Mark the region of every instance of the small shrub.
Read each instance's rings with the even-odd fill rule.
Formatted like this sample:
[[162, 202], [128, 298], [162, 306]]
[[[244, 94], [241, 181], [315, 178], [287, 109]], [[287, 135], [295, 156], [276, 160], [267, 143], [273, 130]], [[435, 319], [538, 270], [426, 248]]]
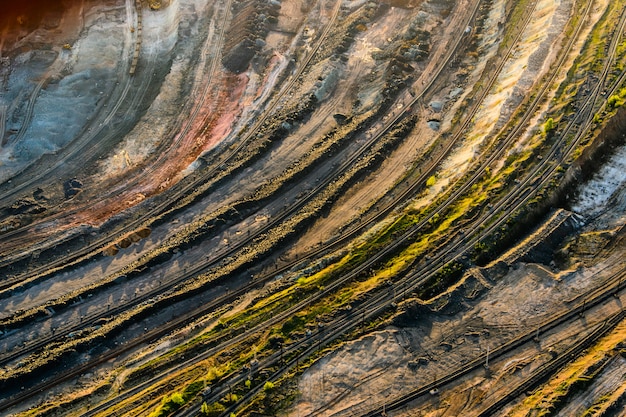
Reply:
[[232, 393], [229, 394], [221, 401], [229, 404], [233, 404], [240, 400], [239, 395]]
[[162, 400], [161, 405], [154, 411], [150, 415], [150, 417], [160, 417], [167, 416], [171, 414], [175, 411], [179, 409], [186, 402], [181, 393], [175, 392], [169, 396], [165, 396]]
[[622, 106], [624, 103], [624, 99], [622, 99], [619, 95], [615, 94], [609, 97], [607, 101], [608, 106], [612, 109], [615, 109]]
[[544, 122], [543, 127], [543, 131], [546, 136], [548, 136], [554, 131], [555, 127], [554, 121], [553, 118], [550, 117]]
[[178, 406], [180, 406], [184, 404], [185, 402], [181, 393], [176, 392], [172, 394], [170, 398], [170, 402]]
[[217, 417], [222, 414], [225, 410], [225, 407], [221, 404], [217, 402], [210, 405], [205, 404], [207, 403], [203, 403], [201, 410], [202, 415], [205, 417]]
[[285, 321], [281, 329], [281, 333], [287, 337], [292, 331], [302, 328], [306, 322], [305, 318], [299, 315], [295, 315]]

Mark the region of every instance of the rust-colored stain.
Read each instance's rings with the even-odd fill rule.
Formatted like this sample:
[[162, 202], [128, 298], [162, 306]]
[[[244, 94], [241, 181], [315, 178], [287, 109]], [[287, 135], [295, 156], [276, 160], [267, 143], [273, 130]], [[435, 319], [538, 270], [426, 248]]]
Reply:
[[57, 1], [36, 0], [18, 1], [0, 0], [0, 24], [3, 29], [8, 25], [14, 27], [23, 27], [30, 29], [38, 26], [45, 18], [50, 17], [63, 12], [69, 6], [73, 3], [79, 3], [79, 0]]

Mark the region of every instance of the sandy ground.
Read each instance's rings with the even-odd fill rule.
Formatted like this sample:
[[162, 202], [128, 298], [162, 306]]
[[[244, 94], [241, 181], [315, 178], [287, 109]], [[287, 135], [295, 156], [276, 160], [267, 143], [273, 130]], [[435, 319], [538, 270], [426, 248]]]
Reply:
[[621, 387], [625, 382], [624, 368], [626, 370], [626, 359], [618, 355], [612, 358], [610, 363], [595, 380], [591, 387], [580, 394], [571, 399], [565, 407], [559, 411], [557, 415], [562, 417], [578, 415], [582, 415], [596, 400], [604, 395], [611, 394]]
[[[450, 317], [435, 315], [408, 329], [389, 328], [350, 343], [321, 359], [304, 374], [299, 382], [301, 395], [290, 415], [346, 415], [366, 409], [417, 384], [424, 384], [491, 347], [528, 329], [598, 283], [617, 259], [611, 259], [593, 269], [556, 274], [539, 265], [518, 265], [479, 300], [468, 303], [460, 314]], [[77, 224], [97, 222], [175, 184], [183, 176], [192, 174], [195, 160], [255, 117], [252, 107], [267, 100], [299, 38], [294, 34], [304, 24], [313, 35], [317, 24], [327, 16], [333, 2], [321, 2], [302, 20], [293, 19], [307, 2], [284, 0], [279, 28], [267, 40], [275, 55], [264, 73], [249, 72], [235, 77], [217, 74], [208, 81], [206, 71], [217, 58], [209, 48], [216, 32], [216, 22], [205, 23], [209, 39], [201, 46], [199, 70], [189, 75], [196, 43], [177, 51], [159, 94], [133, 130], [100, 163], [90, 182], [110, 185], [133, 176], [145, 176], [130, 189], [69, 220]], [[405, 24], [419, 14], [439, 37], [448, 35], [436, 28], [449, 22], [436, 15], [425, 1], [423, 10], [392, 7], [362, 35], [357, 36], [347, 63], [323, 62], [311, 70], [311, 81], [301, 89], [315, 88], [322, 102], [313, 119], [294, 127], [290, 136], [268, 156], [201, 203], [181, 213], [176, 222], [155, 228], [149, 238], [111, 257], [65, 273], [12, 298], [0, 300], [0, 318], [20, 309], [35, 306], [115, 272], [197, 218], [228, 202], [253, 192], [259, 183], [282, 171], [314, 145], [312, 138], [319, 137], [334, 126], [333, 113], [350, 113], [356, 97], [361, 101], [361, 111], [377, 102], [376, 86], [361, 81], [370, 73], [381, 70], [371, 55], [385, 47], [388, 35], [399, 22]], [[28, 70], [34, 72], [9, 81], [12, 85], [24, 87], [28, 79], [51, 69], [61, 71], [59, 62], [72, 67], [74, 73], [51, 85], [30, 85], [26, 93], [10, 92], [15, 97], [0, 96], [0, 109], [4, 109], [1, 126], [20, 131], [17, 116], [28, 111], [12, 102], [32, 102], [34, 116], [24, 136], [40, 142], [25, 145], [49, 153], [64, 146], [51, 138], [42, 146], [40, 132], [52, 129], [47, 120], [66, 117], [51, 105], [68, 98], [69, 92], [86, 92], [80, 103], [91, 110], [102, 94], [99, 87], [111, 88], [124, 54], [132, 49], [128, 2], [110, 9], [96, 8], [86, 18], [85, 26], [91, 28], [68, 50], [60, 50], [55, 58], [24, 56], [18, 59], [49, 65]], [[423, 204], [464, 171], [491, 130], [498, 128], [533, 80], [545, 72], [554, 52], [554, 46], [571, 5], [566, 1], [540, 1], [533, 22], [524, 34], [522, 44], [507, 63], [483, 107], [466, 142], [445, 163]], [[440, 117], [445, 127], [466, 92], [451, 82], [433, 97], [446, 105], [442, 114], [425, 105], [419, 109], [420, 127], [383, 164], [379, 172], [346, 194], [327, 216], [296, 244], [295, 253], [333, 236], [341, 226], [350, 221], [400, 178], [411, 163], [438, 134], [424, 123], [430, 116]], [[4, 337], [0, 349], [7, 350], [55, 327], [80, 320], [81, 315], [130, 298], [159, 284], [210, 253], [219, 251], [244, 230], [254, 229], [290, 200], [286, 198], [179, 256], [173, 262], [84, 303], [66, 314], [56, 316], [22, 334]], [[197, 28], [185, 20], [207, 12], [207, 3], [200, 0], [175, 1], [161, 13], [144, 13], [142, 54], [157, 59], [173, 51], [180, 33]], [[625, 153], [622, 149], [583, 190], [573, 210], [592, 218], [604, 214], [596, 207], [607, 202], [624, 201], [623, 169]], [[504, 3], [495, 1], [488, 21], [489, 29], [483, 38], [483, 62], [495, 52], [494, 41], [500, 36], [496, 25], [503, 17]], [[528, 345], [518, 356], [500, 364], [503, 375], [518, 362], [530, 369], [533, 358], [548, 354]], [[460, 395], [473, 396], [496, 383], [474, 374]], [[431, 53], [431, 60], [416, 69], [414, 89], [430, 72], [445, 48], [443, 44]], [[0, 150], [0, 160], [17, 171], [19, 165], [12, 153], [18, 142], [5, 135], [8, 145]], [[606, 215], [598, 219], [599, 225], [623, 226], [624, 215]], [[570, 328], [554, 335], [554, 345], [572, 340], [577, 328]], [[409, 99], [408, 92], [399, 98], [390, 111], [398, 113]], [[95, 71], [103, 72], [104, 85], [87, 85]], [[596, 388], [605, 391], [616, 376], [614, 368], [607, 369], [607, 385]], [[125, 44], [123, 51], [103, 45], [103, 39]], [[425, 406], [435, 415], [447, 399]], [[72, 121], [67, 131], [50, 131], [61, 136], [81, 127]], [[424, 357], [426, 362], [414, 369], [406, 364]], [[102, 49], [101, 60], [85, 52]], [[187, 99], [181, 92], [190, 94], [182, 112], [177, 105]], [[41, 87], [39, 96], [24, 97]], [[484, 385], [473, 389], [474, 378]], [[192, 120], [182, 122], [185, 115], [194, 114]], [[192, 87], [185, 91], [185, 83], [191, 79]], [[169, 341], [155, 351], [170, 347]], [[455, 12], [449, 19], [461, 18]], [[248, 297], [237, 308], [247, 305]], [[115, 19], [103, 19], [102, 13]], [[79, 113], [77, 120], [88, 116]]]
[[[474, 123], [464, 140], [443, 163], [442, 168], [437, 175], [437, 182], [428, 191], [424, 199], [417, 201], [416, 206], [427, 204], [433, 197], [467, 170], [473, 161], [480, 157], [481, 149], [503, 125], [529, 89], [549, 68], [548, 58], [553, 58], [549, 52], [559, 45], [559, 36], [564, 25], [571, 6], [569, 2], [539, 1], [529, 25], [520, 38], [520, 42], [506, 62], [489, 93], [474, 118]], [[483, 66], [497, 51], [501, 33], [498, 29], [498, 22], [504, 20], [505, 1], [499, 1], [494, 3], [487, 21], [483, 44], [484, 51], [476, 66], [480, 73]], [[466, 91], [460, 98], [465, 97]]]
[[[357, 415], [374, 407], [381, 407], [386, 399], [391, 399], [418, 386], [427, 384], [469, 361], [512, 338], [535, 328], [539, 323], [555, 314], [569, 309], [569, 303], [585, 291], [599, 285], [609, 272], [619, 267], [619, 260], [613, 259], [588, 270], [567, 272], [555, 275], [541, 265], [520, 264], [501, 279], [476, 302], [467, 301], [467, 306], [461, 313], [451, 316], [433, 314], [424, 318], [412, 328], [391, 328], [371, 334], [353, 342], [349, 342], [321, 359], [308, 369], [299, 380], [300, 397], [288, 415], [345, 416]], [[484, 370], [471, 374], [438, 400], [419, 405], [426, 415], [439, 415], [436, 410], [458, 404], [473, 388], [483, 392], [481, 398], [507, 388], [508, 373], [519, 366], [531, 371], [533, 361], [549, 359], [548, 349], [562, 350], [578, 335], [590, 330], [620, 304], [610, 300], [595, 312], [586, 314], [587, 320], [582, 325], [564, 326], [549, 335], [542, 335], [540, 351], [534, 342], [510, 355], [490, 364], [495, 376], [486, 380]], [[468, 401], [467, 411], [480, 406], [482, 400]], [[392, 415], [414, 415], [418, 411], [413, 408], [408, 414], [396, 413]], [[485, 397], [484, 405], [490, 401]]]
[[[417, 127], [390, 156], [386, 158], [378, 169], [342, 196], [327, 216], [319, 221], [310, 229], [314, 232], [303, 235], [296, 247], [301, 248], [311, 247], [336, 235], [342, 226], [353, 221], [386, 191], [392, 188], [410, 167], [413, 161], [426, 150], [428, 146], [437, 136], [436, 132], [428, 128], [425, 121], [434, 114], [422, 106], [413, 111], [419, 112], [420, 120]], [[348, 63], [348, 74], [354, 73], [353, 69], [358, 68], [362, 74], [367, 69], [374, 71], [382, 71], [374, 65], [373, 54], [384, 49], [394, 26], [403, 22], [420, 21], [423, 28], [429, 30], [434, 39], [444, 39], [452, 43], [452, 37], [448, 31], [440, 32], [442, 20], [435, 3], [424, 2], [422, 6], [413, 10], [392, 7], [362, 35], [356, 38]], [[446, 42], [433, 42], [433, 48], [427, 61], [419, 64], [415, 64], [414, 83], [411, 88], [415, 94], [423, 89], [425, 80], [430, 78], [446, 50]], [[380, 99], [376, 83], [368, 82], [367, 80], [359, 85], [356, 95], [361, 103], [361, 108], [366, 109]], [[411, 93], [404, 91], [390, 108], [390, 116], [406, 110], [407, 106], [411, 99]], [[450, 30], [458, 26], [458, 20], [463, 17], [463, 13], [457, 12], [449, 17], [450, 21], [445, 27]], [[356, 141], [363, 141], [373, 135], [383, 126], [379, 122]], [[463, 10], [467, 3], [461, 3], [457, 10]], [[451, 84], [444, 88], [449, 91], [455, 87]], [[340, 83], [338, 90], [344, 84]]]
[[[461, 318], [435, 318], [434, 323], [413, 329], [390, 329], [351, 343], [323, 358], [306, 372], [299, 381], [301, 396], [290, 415], [351, 415], [375, 405], [379, 406], [391, 391], [398, 393], [410, 386], [426, 383], [430, 379], [462, 362], [462, 356], [471, 357], [486, 350], [486, 344], [496, 345], [549, 316], [561, 307], [554, 300], [565, 301], [595, 284], [592, 270], [570, 273], [557, 277], [541, 266], [521, 265], [489, 291], [488, 295]], [[465, 170], [489, 132], [500, 127], [502, 122], [539, 75], [545, 72], [554, 56], [554, 48], [571, 6], [569, 2], [540, 1], [530, 25], [523, 35], [521, 44], [508, 61], [475, 119], [475, 124], [463, 145], [449, 157], [437, 178], [437, 183], [423, 199], [424, 205], [454, 178]], [[597, 202], [615, 201], [623, 188], [621, 177], [613, 174], [620, 169], [623, 157], [622, 152], [618, 152], [606, 169], [587, 186], [580, 186], [584, 191], [575, 210], [580, 213], [590, 212]], [[441, 350], [440, 343], [450, 340], [459, 345], [463, 353], [446, 356], [445, 361], [440, 359], [434, 368], [431, 363], [413, 375], [407, 369], [407, 363], [419, 357], [442, 357], [435, 350]], [[502, 17], [504, 2], [495, 2], [487, 24], [494, 28]], [[492, 41], [498, 37], [498, 31], [488, 29], [484, 38]], [[421, 340], [409, 349], [404, 333], [413, 334], [412, 340]], [[493, 47], [484, 49], [485, 59], [496, 51]], [[480, 337], [482, 328], [489, 328], [489, 338]], [[468, 329], [476, 328], [476, 336], [467, 337]], [[439, 100], [445, 102], [447, 92], [442, 92]], [[387, 387], [382, 392], [376, 387]], [[524, 361], [518, 357], [512, 361]]]

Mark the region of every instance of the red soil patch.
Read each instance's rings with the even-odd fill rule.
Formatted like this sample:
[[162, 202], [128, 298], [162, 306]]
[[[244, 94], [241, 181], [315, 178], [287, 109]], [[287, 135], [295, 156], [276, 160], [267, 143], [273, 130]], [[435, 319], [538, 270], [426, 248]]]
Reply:
[[150, 165], [137, 168], [134, 173], [143, 178], [132, 187], [126, 190], [127, 183], [120, 183], [115, 191], [109, 193], [107, 197], [103, 198], [72, 217], [65, 226], [75, 226], [81, 224], [89, 224], [96, 225], [121, 212], [137, 204], [146, 198], [164, 191], [172, 186], [182, 179], [182, 172], [186, 169], [204, 152], [212, 148], [222, 141], [232, 130], [233, 123], [242, 110], [241, 101], [248, 79], [246, 75], [224, 75], [219, 93], [205, 102], [188, 128], [173, 139], [171, 143]]

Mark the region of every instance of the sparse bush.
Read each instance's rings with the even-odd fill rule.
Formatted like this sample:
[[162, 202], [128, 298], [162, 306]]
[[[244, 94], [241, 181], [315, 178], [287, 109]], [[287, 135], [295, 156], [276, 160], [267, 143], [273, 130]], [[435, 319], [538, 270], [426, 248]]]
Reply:
[[169, 396], [165, 396], [162, 400], [161, 405], [154, 411], [148, 417], [160, 417], [167, 416], [171, 414], [175, 411], [179, 409], [186, 402], [181, 393], [175, 392]]
[[461, 277], [463, 272], [465, 269], [464, 265], [459, 262], [454, 261], [445, 265], [437, 271], [435, 275], [427, 281], [419, 293], [420, 298], [427, 299], [431, 298], [441, 293]]
[[596, 124], [601, 124], [603, 120], [601, 116], [600, 115], [596, 113], [593, 118], [593, 122]]
[[212, 405], [208, 405], [204, 402], [201, 408], [201, 412], [204, 417], [216, 417], [220, 415], [225, 411], [225, 407], [221, 404], [217, 402], [215, 403], [210, 404]]
[[546, 136], [549, 136], [553, 131], [555, 127], [553, 118], [549, 117], [543, 125], [543, 131]]
[[281, 328], [281, 333], [286, 336], [289, 336], [290, 333], [295, 330], [303, 327], [305, 323], [305, 318], [299, 315], [295, 315], [285, 321]]
[[240, 399], [238, 395], [233, 393], [229, 393], [222, 401], [229, 404], [233, 404], [237, 402]]
[[170, 398], [170, 402], [176, 405], [180, 406], [184, 404], [185, 402], [181, 394], [177, 392], [176, 392], [172, 394]]
[[620, 95], [614, 94], [609, 97], [607, 101], [609, 108], [614, 109], [621, 107], [624, 103], [624, 99], [619, 96]]

